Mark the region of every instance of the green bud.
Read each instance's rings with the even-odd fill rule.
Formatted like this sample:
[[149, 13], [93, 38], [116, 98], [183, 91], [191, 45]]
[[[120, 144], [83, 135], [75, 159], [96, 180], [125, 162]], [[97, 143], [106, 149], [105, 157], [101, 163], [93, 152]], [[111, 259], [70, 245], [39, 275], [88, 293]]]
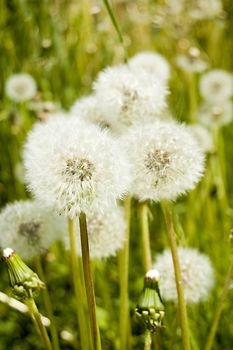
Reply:
[[159, 328], [163, 327], [162, 323], [164, 316], [164, 308], [162, 300], [159, 289], [159, 273], [155, 270], [151, 270], [144, 276], [144, 285], [143, 292], [141, 296], [138, 304], [135, 311], [137, 316], [146, 326], [149, 331], [153, 333]]
[[13, 249], [9, 248], [3, 249], [2, 261], [6, 262], [8, 270], [9, 281], [11, 286], [13, 289], [13, 293], [16, 298], [20, 300], [38, 296], [41, 288], [45, 288], [45, 284], [39, 279], [38, 275], [31, 270], [22, 260], [16, 253]]

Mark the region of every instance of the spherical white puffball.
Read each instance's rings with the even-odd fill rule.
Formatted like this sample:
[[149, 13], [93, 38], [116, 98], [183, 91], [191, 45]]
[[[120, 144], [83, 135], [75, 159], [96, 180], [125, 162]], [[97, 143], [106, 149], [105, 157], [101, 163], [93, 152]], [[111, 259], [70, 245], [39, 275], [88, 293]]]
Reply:
[[34, 79], [31, 75], [24, 73], [19, 73], [11, 76], [10, 76], [6, 82], [5, 87], [5, 91], [7, 96], [12, 100], [16, 102], [21, 102], [32, 99], [36, 94], [37, 90], [37, 88], [36, 83]]
[[[178, 247], [178, 254], [180, 263], [184, 294], [187, 303], [189, 304], [201, 302], [207, 299], [211, 289], [214, 285], [214, 272], [209, 257], [192, 248], [188, 248]], [[171, 252], [167, 249], [157, 257], [156, 261], [153, 267], [159, 271], [160, 275], [160, 289], [161, 295], [164, 300], [177, 302], [177, 294], [175, 278]]]
[[30, 259], [46, 252], [55, 241], [63, 239], [64, 232], [66, 228], [64, 219], [55, 214], [50, 208], [44, 207], [36, 201], [24, 200], [26, 201], [21, 200], [7, 205], [0, 213], [0, 245], [4, 248], [9, 246], [15, 250], [23, 259]]
[[121, 140], [127, 153], [131, 168], [132, 175], [131, 194], [142, 201], [147, 200], [159, 201], [163, 199], [173, 200], [187, 191], [193, 189], [202, 176], [204, 167], [204, 154], [188, 127], [173, 121], [156, 121], [156, 122], [139, 125], [132, 127], [126, 134], [121, 137]]
[[45, 123], [37, 123], [29, 134], [24, 150], [24, 163], [26, 171], [26, 180], [28, 187], [38, 199], [44, 203], [55, 207], [59, 213], [64, 213], [71, 218], [73, 218], [83, 212], [87, 213], [92, 209], [103, 210], [116, 204], [117, 199], [122, 197], [127, 190], [130, 181], [129, 166], [123, 151], [117, 141], [110, 136], [106, 130], [101, 130], [97, 127], [72, 116], [63, 116], [61, 115], [50, 119]]

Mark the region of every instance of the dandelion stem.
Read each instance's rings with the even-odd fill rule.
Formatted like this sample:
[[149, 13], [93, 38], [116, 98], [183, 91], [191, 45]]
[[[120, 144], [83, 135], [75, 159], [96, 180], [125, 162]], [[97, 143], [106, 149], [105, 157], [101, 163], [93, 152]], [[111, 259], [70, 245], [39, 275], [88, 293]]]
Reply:
[[[59, 342], [58, 338], [58, 334], [57, 330], [53, 313], [52, 303], [50, 297], [49, 293], [47, 288], [46, 288], [42, 290], [42, 294], [47, 315], [51, 322], [50, 327], [51, 333], [52, 343], [54, 350], [60, 350]], [[41, 279], [45, 283], [46, 283], [45, 276], [42, 266], [41, 261], [41, 259], [39, 255], [36, 260], [36, 265], [38, 274]]]
[[152, 263], [151, 253], [150, 242], [149, 221], [148, 223], [148, 207], [146, 202], [144, 202], [139, 204], [139, 209], [140, 223], [142, 240], [143, 254], [143, 260], [145, 271], [146, 272], [151, 269]]
[[75, 227], [73, 219], [68, 219], [69, 236], [70, 242], [71, 264], [74, 291], [76, 300], [76, 308], [79, 328], [80, 334], [81, 348], [84, 350], [92, 348], [89, 342], [90, 337], [88, 336], [90, 331], [89, 329], [89, 325], [87, 321], [85, 310], [85, 293], [83, 285], [83, 274], [78, 258], [76, 248], [76, 242]]
[[47, 331], [44, 325], [43, 324], [40, 313], [39, 312], [35, 302], [33, 298], [31, 297], [27, 299], [26, 303], [31, 313], [32, 318], [35, 325], [36, 323], [37, 327], [37, 331], [39, 329], [40, 334], [46, 350], [53, 350]]
[[189, 74], [188, 72], [188, 83], [189, 101], [189, 106], [190, 118], [191, 122], [195, 122], [196, 120], [197, 106], [197, 102], [196, 83], [196, 78], [195, 73], [190, 72]]
[[224, 286], [217, 306], [216, 309], [212, 324], [204, 350], [211, 350], [216, 333], [218, 325], [223, 309], [226, 298], [229, 291], [230, 286], [233, 275], [233, 258], [232, 260], [227, 273]]
[[89, 250], [88, 235], [86, 217], [85, 213], [81, 212], [79, 216], [80, 233], [81, 239], [82, 255], [84, 275], [87, 299], [89, 312], [91, 328], [92, 337], [94, 350], [101, 350], [101, 344], [99, 330], [97, 321], [96, 310], [96, 304], [95, 297], [94, 286], [91, 269]]
[[131, 208], [131, 198], [128, 196], [125, 200], [125, 217], [126, 223], [125, 242], [123, 247], [119, 253], [119, 259], [120, 281], [120, 350], [126, 350], [130, 349], [129, 343], [130, 341], [130, 323], [129, 310], [128, 287], [128, 282], [129, 260], [129, 252], [130, 230]]
[[125, 55], [125, 63], [127, 63], [128, 59], [127, 54], [124, 43], [124, 40], [119, 26], [114, 13], [110, 5], [108, 0], [103, 0], [103, 2], [109, 15], [109, 16], [116, 31], [120, 42], [122, 45], [124, 49]]
[[151, 350], [152, 341], [151, 332], [147, 330], [145, 335], [145, 339], [144, 350]]
[[175, 274], [176, 286], [178, 298], [178, 306], [180, 318], [182, 337], [183, 346], [184, 350], [190, 350], [190, 341], [188, 321], [186, 306], [182, 282], [181, 270], [179, 260], [178, 254], [177, 250], [176, 237], [174, 229], [172, 215], [168, 202], [164, 200], [162, 203], [162, 208], [165, 219], [167, 229], [168, 237], [172, 255], [174, 270]]

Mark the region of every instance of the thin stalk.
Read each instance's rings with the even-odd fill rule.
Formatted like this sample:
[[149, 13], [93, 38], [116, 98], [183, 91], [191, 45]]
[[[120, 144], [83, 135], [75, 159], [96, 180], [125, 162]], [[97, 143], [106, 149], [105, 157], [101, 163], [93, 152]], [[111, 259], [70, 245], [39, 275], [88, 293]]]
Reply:
[[139, 204], [139, 209], [140, 223], [142, 242], [142, 246], [143, 260], [145, 271], [146, 272], [151, 269], [152, 263], [151, 253], [150, 242], [149, 221], [148, 223], [148, 207], [146, 202], [144, 202]]
[[118, 36], [119, 40], [122, 45], [124, 49], [125, 55], [125, 63], [127, 63], [128, 59], [127, 54], [124, 43], [124, 40], [119, 26], [114, 13], [110, 5], [108, 0], [103, 0], [103, 2], [105, 6], [110, 18]]
[[82, 280], [83, 280], [82, 272], [78, 258], [76, 248], [76, 237], [74, 221], [72, 219], [68, 219], [69, 236], [70, 242], [70, 249], [71, 265], [73, 281], [74, 292], [76, 301], [76, 308], [79, 328], [80, 336], [81, 348], [84, 350], [92, 348], [89, 342], [90, 337], [89, 336], [89, 325], [86, 318], [85, 311], [85, 292], [83, 286]]
[[30, 298], [27, 299], [26, 303], [27, 305], [30, 310], [34, 324], [37, 324], [37, 330], [39, 329], [42, 341], [43, 341], [44, 347], [47, 350], [53, 350], [47, 331], [42, 321], [41, 316], [38, 310], [34, 300], [31, 296]]
[[233, 275], [233, 258], [232, 260], [228, 270], [226, 277], [225, 282], [222, 293], [219, 300], [218, 304], [216, 308], [215, 313], [210, 331], [207, 340], [204, 350], [211, 350], [212, 346], [213, 346], [214, 338], [215, 337], [219, 322], [223, 309], [226, 298], [230, 288], [231, 282]]
[[91, 328], [92, 337], [94, 350], [101, 350], [101, 344], [99, 330], [97, 321], [96, 310], [96, 302], [95, 298], [94, 285], [91, 271], [91, 267], [89, 251], [88, 235], [86, 217], [85, 213], [81, 212], [79, 216], [80, 234], [81, 240], [82, 256], [84, 275], [85, 284], [89, 313]]
[[152, 341], [151, 332], [147, 330], [145, 335], [145, 339], [144, 350], [151, 350]]
[[153, 349], [157, 350], [161, 350], [162, 349], [161, 340], [161, 336], [160, 331], [161, 330], [157, 329], [156, 333], [152, 335], [152, 341]]
[[[47, 288], [46, 288], [42, 290], [42, 294], [47, 315], [51, 322], [50, 327], [51, 333], [52, 343], [54, 350], [60, 350], [59, 342], [58, 338], [58, 334], [54, 317], [53, 313], [53, 309], [52, 304], [49, 293]], [[46, 283], [44, 272], [42, 267], [40, 255], [38, 258], [36, 260], [36, 265], [39, 277], [43, 280], [44, 283]]]
[[216, 149], [216, 160], [214, 170], [216, 174], [216, 184], [218, 188], [218, 192], [219, 200], [221, 204], [223, 213], [225, 213], [225, 212], [228, 207], [227, 191], [226, 186], [226, 178], [225, 174], [226, 172], [224, 159], [225, 161], [224, 149], [224, 145], [223, 141], [221, 137], [221, 129], [220, 131], [218, 127], [213, 129], [214, 138]]
[[131, 209], [131, 198], [128, 196], [125, 200], [125, 217], [126, 223], [125, 242], [123, 247], [119, 253], [119, 265], [120, 287], [120, 326], [119, 324], [120, 330], [120, 350], [130, 350], [130, 335], [131, 331], [130, 326], [129, 307], [128, 286], [129, 259], [129, 253], [130, 231]]
[[195, 122], [196, 120], [197, 107], [198, 105], [197, 99], [196, 78], [195, 73], [190, 72], [189, 74], [188, 72], [188, 83], [189, 101], [189, 106], [190, 118], [191, 122]]
[[174, 269], [178, 299], [178, 307], [180, 318], [181, 327], [181, 331], [183, 346], [184, 350], [191, 350], [190, 343], [190, 339], [188, 321], [186, 306], [184, 295], [182, 280], [181, 271], [178, 254], [176, 241], [176, 237], [174, 229], [172, 215], [168, 202], [164, 201], [162, 203], [162, 208], [165, 219], [167, 229], [168, 237], [172, 255]]

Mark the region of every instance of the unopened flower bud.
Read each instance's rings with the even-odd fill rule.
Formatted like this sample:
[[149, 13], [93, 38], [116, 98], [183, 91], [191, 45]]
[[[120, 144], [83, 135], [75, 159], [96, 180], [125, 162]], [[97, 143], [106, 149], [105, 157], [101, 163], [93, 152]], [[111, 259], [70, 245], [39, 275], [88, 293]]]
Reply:
[[33, 272], [22, 260], [16, 253], [13, 249], [9, 248], [3, 249], [2, 261], [5, 261], [7, 265], [10, 284], [13, 289], [13, 293], [16, 298], [21, 299], [26, 299], [32, 297], [36, 297], [39, 293], [40, 289], [45, 287], [44, 283], [40, 280], [36, 273]]
[[150, 332], [155, 332], [158, 327], [163, 327], [162, 323], [164, 316], [164, 308], [161, 297], [159, 289], [159, 274], [157, 270], [151, 270], [146, 273], [144, 280], [144, 287], [142, 295], [136, 308], [136, 314], [142, 321]]

